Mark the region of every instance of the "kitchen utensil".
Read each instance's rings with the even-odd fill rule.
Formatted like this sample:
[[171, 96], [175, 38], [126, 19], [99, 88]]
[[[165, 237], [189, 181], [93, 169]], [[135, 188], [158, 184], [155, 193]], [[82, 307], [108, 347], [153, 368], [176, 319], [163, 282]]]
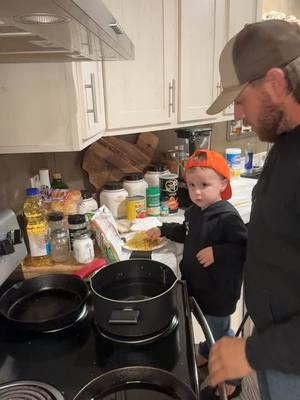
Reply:
[[74, 400], [89, 400], [91, 399], [104, 400], [120, 398], [132, 398], [148, 400], [161, 399], [169, 400], [173, 399], [188, 400], [196, 400], [197, 398], [195, 394], [185, 383], [181, 381], [173, 374], [164, 370], [157, 368], [138, 366], [121, 368], [106, 373], [94, 379], [87, 385], [75, 396]]
[[11, 286], [0, 298], [0, 313], [11, 325], [17, 329], [26, 330], [37, 332], [51, 331], [63, 328], [75, 322], [82, 312], [89, 293], [89, 286], [78, 276], [85, 277], [105, 264], [104, 260], [100, 263], [91, 265], [76, 273], [80, 276], [64, 274], [51, 274], [39, 276], [26, 280], [18, 282]]
[[110, 264], [91, 277], [91, 288], [92, 298], [95, 310], [94, 315], [96, 323], [99, 329], [107, 334], [118, 337], [127, 338], [131, 338], [148, 337], [167, 328], [172, 322], [177, 313], [176, 304], [176, 286], [177, 278], [171, 268], [164, 264], [159, 262], [147, 259], [131, 259]]

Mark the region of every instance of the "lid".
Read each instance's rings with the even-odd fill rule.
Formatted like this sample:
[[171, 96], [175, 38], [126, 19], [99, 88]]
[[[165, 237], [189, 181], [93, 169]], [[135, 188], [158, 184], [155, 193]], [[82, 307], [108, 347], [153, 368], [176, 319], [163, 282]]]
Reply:
[[48, 220], [51, 221], [59, 221], [63, 220], [64, 216], [65, 215], [61, 212], [54, 212], [49, 214], [48, 215]]
[[68, 216], [68, 223], [71, 224], [81, 224], [86, 223], [86, 219], [84, 214], [73, 214]]
[[81, 190], [81, 194], [83, 201], [84, 199], [88, 199], [92, 198], [92, 195], [90, 191], [88, 190]]
[[35, 196], [40, 194], [38, 193], [40, 193], [38, 188], [27, 188], [26, 191], [26, 196]]
[[123, 179], [127, 181], [135, 181], [142, 180], [144, 176], [143, 177], [143, 173], [137, 172], [133, 172], [135, 173], [132, 173], [125, 175]]
[[155, 172], [163, 172], [167, 170], [167, 166], [163, 164], [151, 164], [146, 167], [147, 172], [148, 171]]
[[123, 183], [120, 181], [110, 181], [105, 183], [103, 188], [106, 190], [119, 190], [123, 189]]
[[80, 231], [82, 232], [75, 233], [74, 237], [74, 241], [79, 239], [80, 240], [90, 238], [91, 235], [89, 231], [87, 230], [83, 230], [85, 231]]
[[56, 179], [61, 179], [62, 177], [61, 173], [58, 172], [54, 172], [56, 173], [53, 173], [53, 178]]
[[149, 195], [155, 195], [160, 194], [160, 190], [159, 187], [148, 187], [146, 190], [146, 194]]

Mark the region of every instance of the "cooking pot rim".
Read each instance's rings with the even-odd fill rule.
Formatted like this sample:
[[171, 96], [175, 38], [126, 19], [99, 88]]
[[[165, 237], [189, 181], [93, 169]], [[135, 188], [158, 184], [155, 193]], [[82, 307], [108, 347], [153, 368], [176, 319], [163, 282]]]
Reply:
[[170, 291], [173, 290], [174, 286], [178, 283], [179, 279], [178, 278], [170, 267], [165, 264], [159, 262], [159, 261], [140, 258], [135, 258], [134, 261], [140, 261], [138, 260], [149, 261], [153, 261], [151, 262], [162, 264], [171, 271], [174, 276], [174, 282], [169, 288], [158, 295], [147, 298], [147, 299], [130, 300], [112, 299], [114, 298], [104, 296], [97, 291], [95, 289], [93, 285], [93, 280], [96, 276], [99, 272], [99, 274], [105, 269], [109, 267], [113, 267], [115, 263], [120, 263], [123, 261], [131, 261], [129, 260], [123, 260], [112, 263], [105, 266], [96, 272], [90, 279], [90, 287], [92, 292], [97, 296], [101, 298], [112, 302], [128, 304], [128, 303], [133, 304], [143, 303], [145, 302], [152, 301], [166, 294]]

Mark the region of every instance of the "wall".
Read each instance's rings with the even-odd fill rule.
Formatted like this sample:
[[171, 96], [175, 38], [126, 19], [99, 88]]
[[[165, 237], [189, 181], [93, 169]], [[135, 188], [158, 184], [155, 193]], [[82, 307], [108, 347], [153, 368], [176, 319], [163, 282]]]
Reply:
[[[93, 188], [89, 183], [86, 172], [81, 168], [84, 151], [80, 152], [50, 153], [10, 154], [0, 154], [0, 210], [4, 208], [11, 208], [17, 213], [21, 212], [25, 196], [25, 189], [30, 186], [30, 177], [38, 173], [38, 169], [48, 168], [50, 172], [50, 178], [55, 171], [61, 172], [66, 183], [74, 189]], [[256, 138], [243, 139], [230, 142], [226, 141], [226, 135], [227, 123], [220, 123], [214, 125], [212, 137], [212, 149], [223, 152], [225, 147], [239, 147], [244, 148], [245, 144], [249, 141], [253, 142], [255, 152], [260, 152], [266, 150], [266, 145], [262, 143]], [[166, 131], [155, 132], [160, 139], [158, 148], [153, 161], [159, 161], [162, 154], [175, 145], [183, 143], [181, 139], [178, 139], [174, 130], [164, 130]], [[137, 134], [123, 136], [121, 138], [135, 143]]]

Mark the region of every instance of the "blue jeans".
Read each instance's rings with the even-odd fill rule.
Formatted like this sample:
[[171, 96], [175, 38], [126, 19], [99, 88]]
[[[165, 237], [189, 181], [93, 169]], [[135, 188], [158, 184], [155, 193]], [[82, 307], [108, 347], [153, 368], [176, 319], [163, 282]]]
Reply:
[[300, 375], [291, 374], [283, 373], [275, 370], [267, 369], [263, 370], [257, 371], [257, 377], [261, 396], [261, 400], [300, 400]]
[[[222, 317], [218, 317], [207, 315], [205, 317], [215, 340], [216, 341], [225, 336], [229, 336], [233, 337], [234, 333], [230, 326], [230, 316]], [[206, 341], [199, 344], [199, 353], [203, 356], [208, 359], [209, 353], [209, 346]], [[242, 382], [239, 380], [235, 380], [226, 383], [237, 386]]]

